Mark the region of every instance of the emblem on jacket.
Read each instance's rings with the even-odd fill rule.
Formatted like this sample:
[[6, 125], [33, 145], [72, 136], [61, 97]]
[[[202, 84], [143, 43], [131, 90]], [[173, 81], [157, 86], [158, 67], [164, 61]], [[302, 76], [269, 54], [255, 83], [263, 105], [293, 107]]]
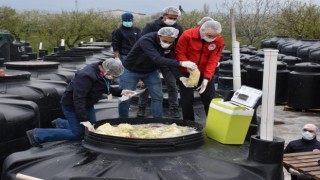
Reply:
[[208, 50], [212, 51], [213, 50], [217, 47], [216, 46], [215, 44], [211, 44], [208, 46]]

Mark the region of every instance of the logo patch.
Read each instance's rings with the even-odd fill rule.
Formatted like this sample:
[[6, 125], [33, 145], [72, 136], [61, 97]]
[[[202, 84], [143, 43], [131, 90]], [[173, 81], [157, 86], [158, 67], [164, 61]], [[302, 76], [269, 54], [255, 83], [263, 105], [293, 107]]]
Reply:
[[216, 46], [215, 44], [211, 44], [208, 46], [208, 50], [212, 51], [213, 50], [217, 47]]

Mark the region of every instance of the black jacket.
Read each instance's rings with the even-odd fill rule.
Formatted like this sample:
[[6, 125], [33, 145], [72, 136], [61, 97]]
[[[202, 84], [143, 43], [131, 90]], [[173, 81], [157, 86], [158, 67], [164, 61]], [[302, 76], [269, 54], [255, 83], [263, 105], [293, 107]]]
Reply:
[[86, 66], [84, 68], [77, 71], [74, 78], [70, 82], [62, 96], [61, 104], [75, 111], [80, 121], [87, 121], [87, 113], [86, 108], [91, 107], [96, 103], [102, 98], [102, 94], [108, 94], [112, 93], [112, 95], [117, 96], [121, 96], [122, 89], [110, 87], [110, 80], [103, 78], [103, 75], [101, 75], [98, 67], [99, 63], [94, 63]]
[[127, 55], [135, 43], [141, 36], [141, 31], [139, 28], [135, 27], [128, 28], [123, 26], [121, 26], [113, 31], [112, 34], [112, 43], [113, 51], [117, 51], [122, 55]]
[[284, 151], [284, 153], [291, 153], [306, 152], [313, 151], [315, 149], [319, 149], [320, 151], [320, 143], [315, 137], [313, 140], [307, 141], [309, 140], [300, 139], [296, 140], [289, 142], [289, 143], [286, 147]]
[[141, 35], [144, 35], [151, 32], [156, 32], [163, 27], [173, 27], [179, 30], [179, 34], [177, 40], [176, 38], [176, 43], [178, 39], [181, 35], [183, 31], [183, 29], [181, 25], [177, 23], [176, 23], [171, 26], [167, 25], [162, 21], [162, 17], [159, 18], [159, 19], [152, 21], [154, 22], [147, 23], [145, 27], [143, 29], [141, 33]]
[[140, 73], [149, 73], [156, 70], [161, 66], [166, 65], [177, 77], [181, 77], [182, 75], [179, 69], [179, 61], [175, 60], [174, 50], [175, 52], [174, 46], [170, 46], [169, 48], [165, 49], [161, 47], [159, 38], [156, 32], [152, 32], [141, 37], [136, 43], [128, 55], [124, 65], [125, 68], [133, 72]]

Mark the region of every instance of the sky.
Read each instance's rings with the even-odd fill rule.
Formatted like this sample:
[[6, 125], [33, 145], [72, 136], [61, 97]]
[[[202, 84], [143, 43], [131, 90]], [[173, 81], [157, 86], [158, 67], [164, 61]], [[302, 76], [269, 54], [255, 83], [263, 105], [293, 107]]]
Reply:
[[224, 0], [155, 0], [94, 0], [0, 0], [0, 6], [8, 6], [15, 9], [20, 11], [27, 10], [41, 10], [54, 12], [69, 11], [76, 10], [77, 6], [79, 11], [84, 11], [89, 9], [100, 10], [102, 11], [107, 10], [112, 10], [119, 9], [127, 11], [142, 13], [150, 15], [160, 12], [164, 8], [168, 6], [177, 6], [181, 5], [184, 10], [188, 12], [195, 9], [202, 10], [205, 3], [209, 5], [211, 12], [215, 11], [217, 4], [221, 4]]

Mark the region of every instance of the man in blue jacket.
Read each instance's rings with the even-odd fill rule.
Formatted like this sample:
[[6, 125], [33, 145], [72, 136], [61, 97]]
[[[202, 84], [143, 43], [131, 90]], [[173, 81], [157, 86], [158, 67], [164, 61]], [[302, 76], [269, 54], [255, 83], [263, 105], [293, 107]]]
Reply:
[[[182, 26], [176, 22], [178, 18], [181, 14], [180, 10], [176, 7], [172, 6], [170, 6], [163, 9], [163, 13], [161, 17], [158, 19], [152, 22], [146, 24], [146, 25], [143, 29], [141, 34], [144, 35], [151, 32], [156, 32], [163, 27], [171, 27], [175, 28], [179, 30], [179, 33], [175, 41], [176, 42], [178, 41], [177, 40], [180, 36], [182, 34], [183, 30]], [[170, 116], [174, 118], [180, 118], [180, 114], [178, 108], [179, 104], [178, 103], [178, 88], [176, 83], [176, 79], [169, 69], [165, 66], [159, 67], [168, 90], [168, 97], [170, 113]], [[139, 117], [143, 117], [145, 114], [145, 110], [147, 105], [148, 99], [148, 91], [146, 91], [140, 95], [139, 102], [139, 109], [137, 115]], [[172, 45], [175, 46], [175, 44]]]
[[82, 138], [84, 134], [84, 125], [90, 125], [96, 121], [94, 105], [96, 103], [101, 99], [103, 94], [111, 94], [115, 96], [129, 95], [134, 93], [133, 91], [125, 90], [118, 88], [114, 88], [110, 86], [111, 81], [122, 74], [124, 70], [124, 68], [121, 61], [111, 58], [102, 62], [90, 64], [77, 71], [74, 77], [67, 87], [61, 99], [61, 104], [62, 110], [65, 116], [65, 119], [58, 118], [58, 119], [53, 121], [56, 128], [35, 128], [34, 130], [30, 130], [26, 132], [29, 141], [32, 146], [41, 147], [41, 143], [62, 140], [72, 140]]
[[122, 62], [124, 62], [129, 52], [135, 43], [141, 36], [141, 30], [133, 25], [133, 15], [130, 13], [125, 13], [121, 15], [122, 21], [122, 26], [116, 29], [112, 32], [112, 46], [114, 53], [114, 58], [117, 59], [119, 58]]
[[[173, 45], [180, 31], [172, 27], [163, 27], [157, 32], [148, 33], [140, 38], [133, 47], [128, 55], [126, 60], [124, 64], [125, 69], [121, 79], [120, 80], [120, 87], [124, 89], [134, 90], [138, 81], [142, 80], [147, 87], [148, 87], [151, 98], [151, 106], [153, 117], [158, 118], [162, 118], [162, 104], [163, 98], [162, 85], [158, 69], [163, 66], [167, 66], [174, 75], [184, 84], [186, 84], [187, 78], [183, 77], [179, 69], [179, 66], [185, 67], [189, 69], [193, 69], [198, 68], [196, 64], [190, 61], [186, 61], [180, 62], [175, 59], [174, 52], [175, 49]], [[130, 105], [130, 101], [119, 102], [119, 118], [127, 118]]]

